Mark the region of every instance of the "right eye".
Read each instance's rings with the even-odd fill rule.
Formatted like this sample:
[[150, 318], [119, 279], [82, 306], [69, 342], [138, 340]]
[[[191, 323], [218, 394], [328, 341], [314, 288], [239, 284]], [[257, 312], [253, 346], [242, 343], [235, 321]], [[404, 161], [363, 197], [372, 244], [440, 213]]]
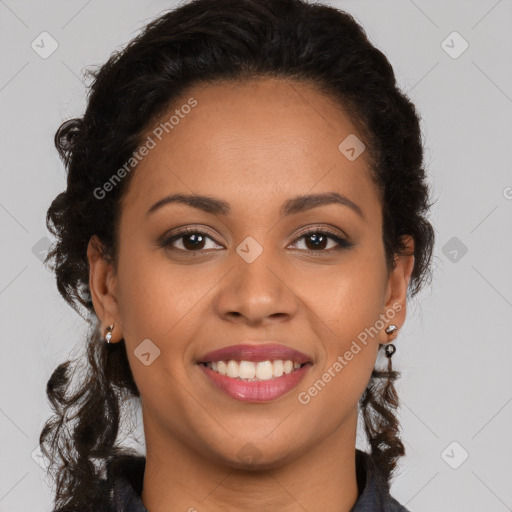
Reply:
[[[164, 247], [185, 252], [203, 251], [207, 239], [215, 242], [212, 237], [211, 237], [204, 231], [192, 228], [185, 228], [164, 239], [161, 245]], [[178, 240], [180, 242], [182, 247], [176, 247], [175, 245]], [[205, 249], [216, 249], [213, 247], [208, 247]]]

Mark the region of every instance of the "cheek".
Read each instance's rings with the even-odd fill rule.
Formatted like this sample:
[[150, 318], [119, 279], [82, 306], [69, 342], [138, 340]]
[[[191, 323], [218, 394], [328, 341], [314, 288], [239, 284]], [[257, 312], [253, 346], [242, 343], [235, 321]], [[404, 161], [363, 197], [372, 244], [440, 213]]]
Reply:
[[329, 328], [326, 332], [327, 337], [335, 336], [338, 341], [349, 341], [367, 327], [374, 324], [382, 312], [386, 280], [385, 266], [379, 255], [372, 257], [364, 256], [360, 252], [350, 256], [344, 263], [332, 268], [330, 272], [318, 273], [314, 278], [303, 282], [301, 289], [305, 299], [309, 301], [316, 314]]
[[314, 403], [319, 415], [326, 410], [334, 411], [332, 421], [337, 424], [356, 407], [362, 394], [366, 388], [375, 364], [379, 343], [379, 336], [369, 328], [374, 326], [382, 311], [382, 290], [378, 284], [380, 277], [375, 269], [365, 268], [356, 272], [354, 267], [351, 272], [334, 275], [323, 281], [323, 290], [310, 305], [313, 315], [309, 318], [319, 342], [319, 365], [313, 380], [308, 383], [309, 389], [304, 389]]
[[367, 385], [375, 365], [381, 335], [376, 333], [375, 326], [381, 315], [384, 298], [386, 275], [384, 256], [376, 245], [374, 250], [361, 251], [346, 259], [346, 264], [338, 266], [320, 279], [315, 279], [316, 288], [310, 283], [304, 291], [304, 296], [311, 299], [310, 306], [314, 314], [311, 320], [316, 326], [317, 335], [322, 345], [321, 375], [320, 379], [325, 385], [325, 392], [322, 391], [323, 398], [318, 402], [323, 402], [323, 407], [338, 409], [342, 407], [355, 407]]
[[206, 292], [206, 285], [195, 280], [190, 283], [183, 272], [171, 271], [171, 266], [162, 264], [154, 254], [140, 255], [134, 250], [130, 253], [120, 253], [118, 272], [118, 298], [119, 314], [122, 320], [123, 335], [126, 345], [127, 355], [134, 379], [144, 400], [150, 408], [164, 407], [170, 411], [176, 410], [178, 395], [169, 391], [177, 387], [177, 382], [184, 382], [185, 369], [183, 363], [188, 337], [184, 330], [190, 328], [193, 307]]
[[[125, 243], [121, 245], [118, 266], [118, 282], [117, 291], [119, 310], [123, 323], [123, 328], [134, 338], [153, 338], [161, 342], [164, 335], [172, 330], [178, 323], [193, 307], [200, 297], [206, 293], [206, 286], [199, 280], [191, 278], [191, 273], [172, 265], [165, 257], [165, 252], [161, 249], [149, 249], [140, 242], [132, 241], [127, 237]], [[130, 247], [129, 251], [124, 248]]]

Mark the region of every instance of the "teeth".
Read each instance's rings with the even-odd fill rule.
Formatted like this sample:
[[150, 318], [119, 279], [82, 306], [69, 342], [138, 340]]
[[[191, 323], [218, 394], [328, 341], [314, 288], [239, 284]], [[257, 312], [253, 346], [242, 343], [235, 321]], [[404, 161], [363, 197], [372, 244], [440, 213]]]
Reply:
[[218, 368], [218, 373], [220, 373], [222, 375], [226, 375], [227, 373], [227, 365], [225, 362], [221, 361], [220, 360], [217, 364]]
[[261, 371], [257, 372], [256, 366], [254, 363], [246, 361], [241, 361], [239, 364], [238, 375], [235, 376], [245, 379], [255, 378], [258, 372], [258, 378], [262, 379], [261, 375]]
[[273, 366], [272, 372], [274, 377], [279, 377], [283, 375], [284, 371], [284, 365], [282, 360], [277, 360], [272, 363], [272, 368]]
[[255, 362], [242, 360], [240, 362], [233, 360], [227, 362], [223, 361], [205, 363], [207, 366], [218, 373], [236, 379], [249, 381], [268, 380], [274, 378], [280, 377], [284, 374], [288, 374], [301, 367], [301, 363], [288, 360], [285, 361], [281, 360]]

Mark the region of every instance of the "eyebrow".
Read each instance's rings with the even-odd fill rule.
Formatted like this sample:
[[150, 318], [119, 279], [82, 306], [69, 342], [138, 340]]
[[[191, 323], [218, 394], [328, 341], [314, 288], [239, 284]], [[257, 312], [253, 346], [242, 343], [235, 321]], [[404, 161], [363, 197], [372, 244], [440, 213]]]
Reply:
[[[280, 211], [281, 216], [287, 216], [299, 213], [317, 207], [332, 204], [338, 204], [346, 206], [350, 208], [357, 213], [360, 217], [365, 218], [362, 210], [358, 205], [343, 195], [336, 192], [325, 193], [297, 196], [284, 202]], [[184, 204], [211, 214], [222, 215], [228, 215], [232, 212], [229, 203], [223, 200], [207, 196], [195, 194], [172, 194], [161, 199], [152, 205], [145, 215], [147, 216], [164, 206], [169, 204], [176, 203]]]

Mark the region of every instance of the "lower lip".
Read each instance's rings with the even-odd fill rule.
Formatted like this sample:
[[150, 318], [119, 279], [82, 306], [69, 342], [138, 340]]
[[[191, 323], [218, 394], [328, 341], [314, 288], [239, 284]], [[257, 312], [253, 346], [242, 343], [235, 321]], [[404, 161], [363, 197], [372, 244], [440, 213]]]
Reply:
[[212, 370], [204, 364], [198, 364], [201, 369], [215, 386], [234, 399], [245, 402], [268, 402], [279, 398], [297, 386], [300, 381], [312, 365], [312, 363], [306, 363], [299, 369], [275, 378], [267, 380], [247, 382], [225, 376]]

